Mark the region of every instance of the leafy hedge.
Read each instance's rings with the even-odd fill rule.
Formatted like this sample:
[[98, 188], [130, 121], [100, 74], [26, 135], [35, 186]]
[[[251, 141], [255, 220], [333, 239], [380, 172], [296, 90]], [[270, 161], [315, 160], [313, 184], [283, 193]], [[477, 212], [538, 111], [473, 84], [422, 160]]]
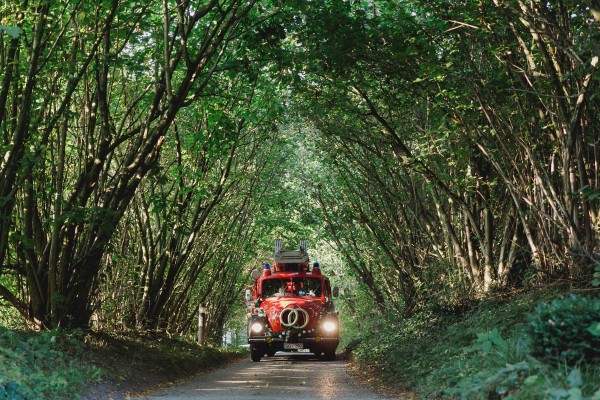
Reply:
[[528, 319], [529, 332], [532, 339], [532, 351], [537, 355], [553, 360], [572, 363], [582, 359], [592, 360], [600, 355], [600, 299], [584, 296], [569, 295], [552, 301], [539, 303], [534, 312]]
[[0, 326], [0, 400], [33, 399], [74, 398], [84, 385], [99, 379], [100, 370], [92, 366], [82, 364], [78, 353], [82, 350], [82, 335], [78, 333], [67, 334], [59, 331], [36, 333], [22, 333], [12, 331]]

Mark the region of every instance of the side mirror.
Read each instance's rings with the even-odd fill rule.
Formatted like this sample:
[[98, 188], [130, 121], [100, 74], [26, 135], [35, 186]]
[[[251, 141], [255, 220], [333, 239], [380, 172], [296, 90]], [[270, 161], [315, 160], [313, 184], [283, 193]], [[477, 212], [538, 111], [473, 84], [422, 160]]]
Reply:
[[337, 298], [339, 295], [339, 287], [333, 287], [332, 292], [334, 298]]
[[257, 281], [259, 277], [260, 279], [261, 273], [261, 272], [256, 269], [254, 269], [251, 273], [250, 275], [252, 280], [255, 281]]
[[248, 302], [252, 299], [252, 294], [250, 289], [246, 289], [245, 294], [245, 301]]

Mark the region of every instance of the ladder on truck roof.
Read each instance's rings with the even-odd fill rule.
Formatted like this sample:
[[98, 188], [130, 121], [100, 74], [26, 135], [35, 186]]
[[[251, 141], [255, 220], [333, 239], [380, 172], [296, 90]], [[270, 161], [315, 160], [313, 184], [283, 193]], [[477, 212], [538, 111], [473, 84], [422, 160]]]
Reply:
[[291, 251], [283, 251], [283, 243], [281, 239], [275, 239], [275, 257], [274, 272], [303, 272], [307, 271], [309, 263], [309, 259], [307, 251], [307, 239], [301, 239], [299, 245], [299, 250]]

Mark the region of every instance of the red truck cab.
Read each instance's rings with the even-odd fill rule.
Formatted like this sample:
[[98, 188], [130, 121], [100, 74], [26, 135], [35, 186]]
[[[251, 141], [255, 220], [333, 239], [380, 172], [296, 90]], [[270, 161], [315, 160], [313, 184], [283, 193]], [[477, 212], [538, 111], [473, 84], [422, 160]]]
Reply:
[[330, 360], [335, 359], [335, 352], [339, 342], [339, 328], [338, 315], [334, 308], [332, 291], [329, 279], [321, 273], [318, 262], [313, 264], [312, 269], [308, 271], [309, 262], [305, 240], [300, 241], [300, 251], [283, 251], [281, 239], [275, 241], [275, 262], [272, 267], [269, 263], [264, 265], [262, 275], [258, 270], [253, 271], [254, 285], [248, 300], [248, 338], [252, 361], [259, 361], [265, 355], [274, 356], [277, 351], [306, 351]]

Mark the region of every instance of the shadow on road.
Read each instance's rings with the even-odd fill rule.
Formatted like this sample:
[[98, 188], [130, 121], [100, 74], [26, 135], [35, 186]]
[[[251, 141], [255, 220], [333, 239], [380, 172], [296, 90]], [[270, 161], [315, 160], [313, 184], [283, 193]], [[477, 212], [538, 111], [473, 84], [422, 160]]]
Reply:
[[249, 358], [224, 369], [201, 375], [188, 382], [158, 391], [146, 398], [163, 400], [186, 399], [220, 399], [243, 400], [247, 399], [278, 400], [289, 398], [296, 400], [320, 399], [347, 400], [381, 399], [381, 397], [356, 382], [356, 377], [350, 373], [348, 364], [345, 360], [325, 361], [310, 353], [278, 353], [273, 357], [265, 357], [259, 362], [252, 362]]

